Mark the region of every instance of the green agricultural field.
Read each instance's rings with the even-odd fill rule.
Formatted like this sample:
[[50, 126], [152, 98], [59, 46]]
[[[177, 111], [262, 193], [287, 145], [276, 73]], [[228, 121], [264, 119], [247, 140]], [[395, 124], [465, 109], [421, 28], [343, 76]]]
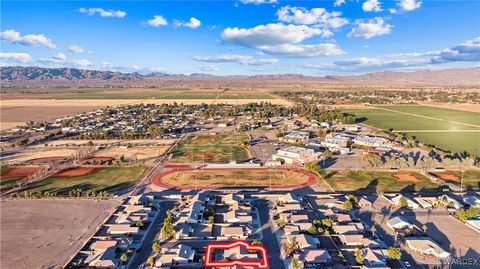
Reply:
[[213, 163], [226, 163], [233, 159], [238, 161], [250, 158], [249, 154], [244, 144], [250, 138], [245, 134], [238, 134], [236, 135], [201, 135], [189, 138], [187, 141], [175, 147], [172, 152], [173, 157], [172, 157], [171, 162], [180, 163], [199, 162], [203, 161]]
[[347, 110], [346, 112], [353, 114], [365, 123], [381, 129], [393, 129], [394, 132], [400, 132], [415, 136], [418, 141], [424, 144], [430, 144], [440, 148], [454, 152], [461, 152], [466, 151], [476, 154], [480, 153], [480, 113], [460, 111], [416, 105], [399, 105], [395, 106], [378, 106], [373, 109]]
[[435, 189], [439, 187], [439, 185], [430, 181], [428, 178], [420, 174], [412, 172], [398, 172], [394, 173], [388, 172], [362, 172], [341, 171], [337, 172], [332, 172], [326, 176], [325, 181], [336, 191], [359, 191], [383, 193], [384, 192], [413, 191], [418, 191], [424, 189]]
[[81, 189], [84, 191], [94, 190], [95, 191], [106, 191], [109, 193], [114, 193], [120, 190], [133, 186], [140, 177], [142, 176], [146, 169], [145, 167], [114, 167], [110, 168], [105, 168], [95, 173], [87, 175], [74, 177], [62, 177], [56, 178], [54, 177], [43, 180], [39, 182], [27, 190], [32, 191], [37, 191], [42, 192], [46, 191], [51, 192], [56, 192], [60, 196], [68, 195], [69, 191], [75, 189]]

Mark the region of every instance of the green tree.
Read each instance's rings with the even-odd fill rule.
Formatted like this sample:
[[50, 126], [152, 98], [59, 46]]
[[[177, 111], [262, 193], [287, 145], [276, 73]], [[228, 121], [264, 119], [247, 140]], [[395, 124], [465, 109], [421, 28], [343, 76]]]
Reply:
[[120, 258], [120, 261], [125, 264], [125, 262], [126, 264], [129, 258], [129, 255], [127, 253], [123, 253]]
[[155, 264], [155, 258], [154, 256], [150, 256], [149, 258], [148, 256], [147, 262], [150, 266], [154, 266]]
[[356, 250], [354, 255], [356, 263], [360, 265], [364, 264], [364, 261], [365, 259], [361, 254], [360, 250]]
[[280, 229], [282, 229], [287, 225], [287, 221], [284, 219], [280, 219], [277, 221], [277, 225], [278, 225]]
[[404, 208], [408, 207], [408, 202], [406, 198], [405, 197], [401, 197], [399, 201], [399, 207]]
[[209, 216], [208, 219], [208, 224], [213, 224], [214, 222], [214, 216]]
[[322, 222], [323, 226], [327, 228], [328, 228], [332, 227], [333, 223], [333, 221], [331, 219], [327, 218], [325, 219], [323, 219]]
[[322, 173], [323, 172], [321, 166], [316, 162], [307, 162], [309, 163], [305, 163], [304, 166], [306, 169], [319, 177], [323, 178]]
[[161, 246], [159, 242], [155, 241], [152, 245], [152, 250], [156, 253], [160, 253], [161, 251]]
[[390, 247], [389, 249], [388, 247], [387, 253], [388, 257], [393, 260], [396, 259], [398, 260], [401, 259], [402, 255], [400, 248], [398, 248]]
[[377, 231], [377, 227], [376, 229], [375, 225], [372, 225], [371, 229], [369, 230], [371, 231], [373, 236], [375, 236], [375, 232]]
[[317, 233], [317, 230], [315, 226], [311, 226], [307, 231], [310, 235], [313, 235]]
[[351, 201], [349, 200], [348, 200], [344, 202], [343, 203], [342, 205], [344, 210], [347, 211], [351, 211], [353, 209], [353, 205]]
[[290, 266], [291, 264], [291, 268], [295, 269], [299, 269], [303, 267], [300, 261], [296, 258], [292, 258], [291, 261]]

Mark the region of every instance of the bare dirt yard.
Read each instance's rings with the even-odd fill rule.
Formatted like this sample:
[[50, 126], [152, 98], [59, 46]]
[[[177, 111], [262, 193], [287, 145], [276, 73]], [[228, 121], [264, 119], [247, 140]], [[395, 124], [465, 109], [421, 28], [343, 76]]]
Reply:
[[119, 201], [115, 200], [69, 200], [55, 199], [53, 200], [9, 200], [0, 202], [1, 214], [1, 223], [0, 227], [1, 241], [0, 268], [30, 269], [35, 268], [58, 268], [65, 265], [69, 260], [95, 232], [97, 227], [103, 223], [106, 217], [110, 215]]
[[65, 177], [66, 178], [74, 177], [83, 176], [94, 174], [102, 170], [104, 168], [100, 167], [76, 167], [68, 169], [59, 172], [52, 176], [52, 177], [59, 178]]

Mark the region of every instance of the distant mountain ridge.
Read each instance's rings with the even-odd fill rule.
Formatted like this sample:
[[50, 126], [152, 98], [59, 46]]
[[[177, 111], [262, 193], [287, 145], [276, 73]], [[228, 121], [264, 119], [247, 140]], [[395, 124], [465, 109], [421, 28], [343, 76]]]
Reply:
[[331, 75], [320, 77], [297, 74], [262, 75], [244, 76], [219, 76], [201, 73], [196, 73], [189, 75], [180, 75], [161, 73], [152, 73], [143, 75], [138, 73], [126, 73], [111, 71], [104, 71], [69, 68], [53, 68], [8, 66], [1, 68], [1, 79], [3, 87], [33, 86], [82, 86], [129, 85], [141, 86], [162, 85], [168, 84], [173, 85], [194, 83], [210, 83], [250, 84], [255, 84], [261, 82], [274, 85], [280, 82], [287, 82], [280, 85], [332, 84], [361, 85], [480, 85], [480, 67], [436, 70], [422, 70], [409, 72], [387, 71], [364, 74], [365, 75], [335, 76]]

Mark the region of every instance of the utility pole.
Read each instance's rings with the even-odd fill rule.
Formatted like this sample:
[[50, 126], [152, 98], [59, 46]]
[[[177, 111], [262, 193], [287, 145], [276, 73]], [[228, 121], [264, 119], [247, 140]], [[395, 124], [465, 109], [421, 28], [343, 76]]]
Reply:
[[272, 191], [272, 173], [270, 172], [272, 172], [270, 168], [269, 170], [269, 179], [270, 191]]

